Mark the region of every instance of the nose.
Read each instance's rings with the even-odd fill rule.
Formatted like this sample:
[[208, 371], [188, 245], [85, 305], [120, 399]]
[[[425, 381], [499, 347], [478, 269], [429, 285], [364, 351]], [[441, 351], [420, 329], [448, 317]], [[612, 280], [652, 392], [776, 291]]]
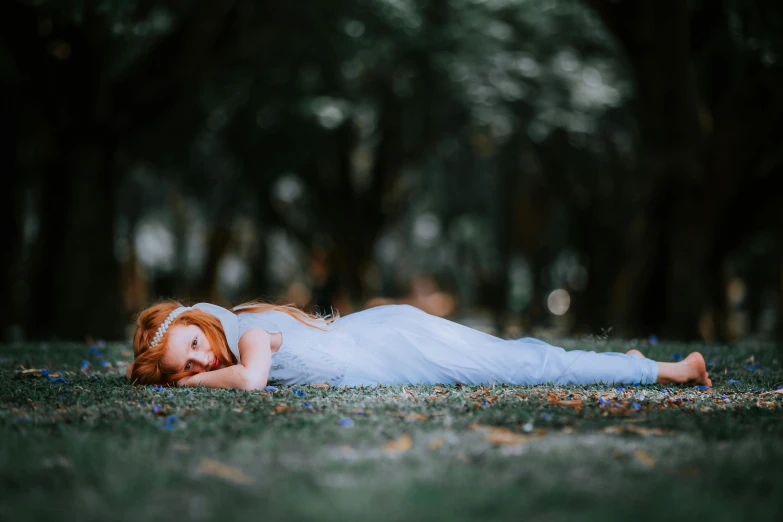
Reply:
[[199, 363], [203, 366], [208, 366], [210, 363], [212, 359], [209, 353], [205, 352], [199, 352], [198, 355], [197, 359]]

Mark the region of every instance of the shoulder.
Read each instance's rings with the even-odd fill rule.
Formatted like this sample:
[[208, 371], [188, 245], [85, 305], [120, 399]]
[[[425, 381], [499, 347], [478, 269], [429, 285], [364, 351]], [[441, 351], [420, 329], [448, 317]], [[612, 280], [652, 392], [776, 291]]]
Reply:
[[259, 329], [264, 330], [269, 333], [277, 333], [281, 331], [279, 324], [282, 320], [272, 311], [256, 313], [242, 313], [237, 315], [238, 327], [238, 333], [241, 340], [245, 332], [252, 329]]
[[239, 340], [239, 346], [240, 352], [255, 346], [268, 345], [271, 343], [271, 334], [265, 330], [260, 328], [248, 328], [241, 336]]

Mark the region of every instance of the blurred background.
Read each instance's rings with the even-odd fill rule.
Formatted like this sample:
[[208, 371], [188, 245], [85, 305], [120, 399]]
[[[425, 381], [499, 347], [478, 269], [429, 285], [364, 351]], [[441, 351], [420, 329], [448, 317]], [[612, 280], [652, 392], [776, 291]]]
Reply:
[[3, 0], [0, 4], [0, 172], [5, 255], [0, 258], [0, 324], [4, 340], [124, 338], [133, 315], [162, 296], [230, 305], [255, 298], [294, 303], [310, 312], [345, 314], [379, 304], [402, 302], [506, 336], [546, 334], [721, 340], [776, 338], [783, 329], [783, 6], [778, 0], [300, 0], [292, 3], [245, 0]]

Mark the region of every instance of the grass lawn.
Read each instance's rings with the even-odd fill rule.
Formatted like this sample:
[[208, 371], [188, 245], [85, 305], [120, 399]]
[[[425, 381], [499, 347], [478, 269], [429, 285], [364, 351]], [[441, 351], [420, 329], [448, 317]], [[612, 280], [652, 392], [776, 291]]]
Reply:
[[[388, 386], [326, 389], [308, 385], [256, 391], [132, 387], [119, 375], [130, 356], [128, 345], [112, 344], [99, 350], [73, 344], [0, 346], [0, 520], [117, 520], [127, 521], [248, 519], [257, 520], [402, 520], [597, 520], [783, 520], [783, 389], [783, 367], [780, 353], [773, 345], [747, 344], [742, 347], [702, 347], [715, 388], [599, 385], [587, 386]], [[654, 346], [636, 346], [655, 359], [670, 361], [695, 349], [686, 345], [661, 343]], [[633, 344], [621, 342], [562, 341], [561, 347], [625, 352]], [[49, 376], [21, 369], [48, 369]]]

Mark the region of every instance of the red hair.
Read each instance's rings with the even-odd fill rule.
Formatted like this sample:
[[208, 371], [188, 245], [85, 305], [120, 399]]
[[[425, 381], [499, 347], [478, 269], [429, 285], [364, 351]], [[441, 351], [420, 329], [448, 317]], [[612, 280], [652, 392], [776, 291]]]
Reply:
[[[149, 347], [158, 329], [172, 311], [184, 305], [174, 300], [167, 300], [148, 307], [137, 316], [133, 347], [135, 357], [131, 373], [131, 381], [135, 384], [169, 384], [196, 373], [191, 371], [168, 372], [161, 367], [161, 360], [166, 351], [168, 342], [168, 332], [171, 327], [179, 325], [194, 325], [201, 328], [216, 356], [225, 367], [237, 364], [236, 358], [228, 346], [222, 325], [218, 318], [202, 310], [196, 309], [186, 310], [173, 320], [160, 342], [153, 349]], [[274, 311], [285, 313], [307, 326], [321, 329], [338, 318], [339, 314], [326, 318], [308, 314], [292, 305], [278, 305], [256, 301], [252, 301], [237, 306], [232, 310], [235, 314]]]

